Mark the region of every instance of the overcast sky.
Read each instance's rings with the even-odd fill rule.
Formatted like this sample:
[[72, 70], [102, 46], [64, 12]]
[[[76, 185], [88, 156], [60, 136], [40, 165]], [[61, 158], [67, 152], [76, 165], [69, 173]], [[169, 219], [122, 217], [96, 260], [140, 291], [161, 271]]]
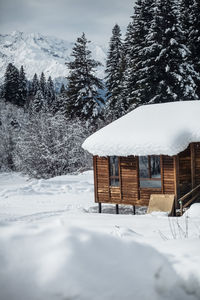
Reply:
[[83, 32], [85, 32], [88, 39], [105, 45], [111, 36], [111, 31], [115, 23], [119, 24], [123, 32], [130, 21], [130, 17], [133, 13], [133, 6], [134, 0], [0, 0], [0, 29], [1, 33], [8, 33], [12, 31], [17, 30], [28, 32], [39, 32], [43, 34], [52, 35], [68, 40], [73, 42]]

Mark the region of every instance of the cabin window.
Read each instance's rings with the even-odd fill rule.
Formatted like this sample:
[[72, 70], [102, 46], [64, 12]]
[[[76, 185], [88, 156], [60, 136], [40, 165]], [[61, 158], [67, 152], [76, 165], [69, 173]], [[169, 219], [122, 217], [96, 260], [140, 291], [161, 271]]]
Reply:
[[117, 156], [113, 156], [109, 157], [109, 168], [110, 182], [110, 186], [119, 186], [119, 160]]
[[143, 188], [161, 188], [161, 183], [160, 160], [160, 156], [140, 156], [139, 159], [139, 169], [140, 183], [140, 187]]

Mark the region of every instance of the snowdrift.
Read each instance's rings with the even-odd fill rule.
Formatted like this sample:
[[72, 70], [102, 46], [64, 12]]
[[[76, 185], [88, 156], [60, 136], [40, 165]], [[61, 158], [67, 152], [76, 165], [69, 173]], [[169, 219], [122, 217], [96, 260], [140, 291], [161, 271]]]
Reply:
[[165, 257], [150, 246], [133, 241], [124, 240], [105, 234], [92, 232], [74, 227], [68, 228], [58, 221], [50, 225], [44, 225], [39, 228], [31, 227], [27, 228], [19, 226], [14, 228], [12, 226], [2, 231], [0, 235], [0, 242], [1, 246], [0, 251], [1, 262], [0, 275], [0, 283], [1, 299], [6, 300], [21, 299], [19, 300], [62, 299], [101, 300], [125, 300], [136, 299], [149, 300], [149, 295], [153, 300], [162, 299], [186, 299], [186, 293], [182, 287], [184, 285]]

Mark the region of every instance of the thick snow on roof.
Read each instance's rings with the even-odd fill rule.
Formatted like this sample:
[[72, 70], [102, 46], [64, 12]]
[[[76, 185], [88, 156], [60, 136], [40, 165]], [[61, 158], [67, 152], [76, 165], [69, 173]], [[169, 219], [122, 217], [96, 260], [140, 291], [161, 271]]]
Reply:
[[110, 156], [115, 155], [119, 156], [138, 155], [158, 155], [162, 154], [171, 156], [177, 154], [187, 148], [190, 142], [200, 142], [200, 101], [181, 101], [177, 102], [160, 104], [155, 104], [142, 106], [134, 110], [117, 120], [101, 129], [86, 139], [82, 146], [86, 150], [94, 155], [105, 156]]

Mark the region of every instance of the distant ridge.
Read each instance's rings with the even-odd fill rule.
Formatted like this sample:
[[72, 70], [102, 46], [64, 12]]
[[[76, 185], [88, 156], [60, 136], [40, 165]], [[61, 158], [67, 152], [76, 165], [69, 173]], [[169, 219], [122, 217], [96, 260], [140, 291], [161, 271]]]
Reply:
[[[18, 68], [23, 65], [28, 79], [32, 79], [34, 73], [41, 74], [39, 73], [44, 72], [46, 77], [50, 76], [57, 82], [62, 82], [68, 74], [68, 70], [64, 62], [70, 61], [72, 59], [70, 56], [74, 42], [66, 41], [55, 37], [43, 35], [39, 33], [27, 33], [16, 31], [9, 34], [0, 34], [0, 83], [2, 83], [7, 65], [11, 62]], [[89, 46], [94, 58], [102, 63], [104, 65], [98, 68], [97, 74], [100, 78], [104, 78], [104, 68], [106, 56], [106, 50], [101, 46], [91, 42]]]

